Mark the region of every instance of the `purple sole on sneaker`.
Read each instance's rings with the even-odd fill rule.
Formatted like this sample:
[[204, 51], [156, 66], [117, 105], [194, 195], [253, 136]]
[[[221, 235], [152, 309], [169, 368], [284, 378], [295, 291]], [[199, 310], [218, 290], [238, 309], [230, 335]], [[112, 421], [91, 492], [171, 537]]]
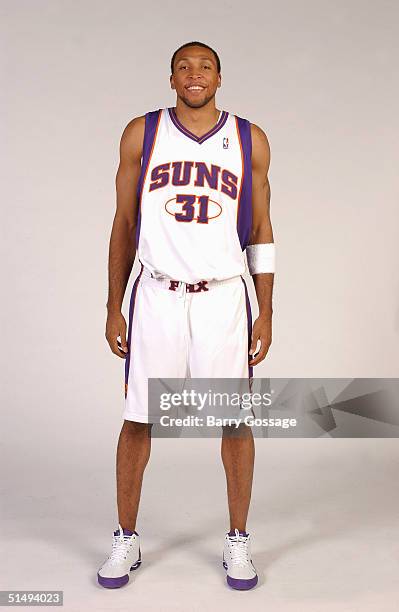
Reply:
[[[253, 579], [234, 579], [227, 575], [227, 584], [231, 587], [237, 590], [248, 590], [256, 586], [258, 582], [258, 578], [257, 574]], [[225, 561], [221, 561], [225, 570], [228, 570], [227, 565]]]
[[255, 578], [244, 580], [246, 579], [236, 579], [232, 578], [229, 576], [227, 576], [227, 584], [231, 587], [237, 590], [247, 590], [251, 589], [256, 586], [256, 585], [258, 581], [258, 576], [253, 577]]
[[[114, 578], [103, 577], [97, 573], [98, 583], [105, 588], [119, 588], [123, 586], [129, 582], [129, 575], [127, 574], [123, 576]], [[133, 565], [131, 566], [130, 571], [133, 571], [139, 568], [141, 564], [141, 554], [140, 559]]]
[[127, 574], [123, 576], [115, 578], [103, 577], [101, 575], [97, 574], [98, 579], [98, 583], [102, 586], [106, 588], [119, 588], [123, 586], [128, 583], [129, 579], [129, 575]]

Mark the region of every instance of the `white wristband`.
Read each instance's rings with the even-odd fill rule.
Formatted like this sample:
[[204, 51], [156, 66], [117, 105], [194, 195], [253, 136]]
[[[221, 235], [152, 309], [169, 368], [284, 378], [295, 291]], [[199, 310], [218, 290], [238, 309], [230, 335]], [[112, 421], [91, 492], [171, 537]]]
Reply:
[[248, 245], [245, 250], [246, 250], [249, 274], [252, 275], [260, 273], [274, 273], [275, 269], [275, 243], [263, 243], [261, 244]]

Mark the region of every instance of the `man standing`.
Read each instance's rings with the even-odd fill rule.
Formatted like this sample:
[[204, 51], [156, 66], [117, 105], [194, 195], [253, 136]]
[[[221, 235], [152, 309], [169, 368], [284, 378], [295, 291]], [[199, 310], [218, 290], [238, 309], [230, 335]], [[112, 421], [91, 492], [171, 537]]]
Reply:
[[[259, 127], [215, 106], [215, 94], [221, 83], [220, 61], [216, 52], [204, 43], [190, 42], [177, 49], [172, 58], [170, 84], [177, 94], [176, 106], [157, 110], [132, 120], [123, 131], [120, 148], [120, 162], [116, 178], [117, 206], [110, 241], [106, 337], [113, 353], [125, 359], [125, 400], [124, 421], [117, 448], [117, 498], [119, 525], [113, 536], [112, 552], [98, 572], [98, 583], [110, 589], [128, 583], [130, 570], [138, 568], [141, 562], [139, 535], [135, 530], [144, 471], [150, 456], [152, 422], [148, 409], [147, 378], [252, 378], [252, 367], [263, 360], [271, 343], [272, 297], [274, 273], [274, 244], [269, 212], [270, 192], [268, 177], [270, 151], [267, 137]], [[233, 588], [246, 590], [255, 586], [258, 579], [250, 554], [250, 538], [246, 526], [251, 493], [254, 459], [254, 443], [251, 429], [245, 426], [245, 435], [234, 437], [223, 431], [221, 452], [226, 475], [231, 530], [225, 536], [223, 564], [227, 572], [227, 583]], [[247, 291], [242, 275], [245, 271], [244, 249], [255, 287], [260, 313], [253, 326]], [[121, 311], [123, 298], [137, 250], [141, 268], [132, 288], [128, 328]]]

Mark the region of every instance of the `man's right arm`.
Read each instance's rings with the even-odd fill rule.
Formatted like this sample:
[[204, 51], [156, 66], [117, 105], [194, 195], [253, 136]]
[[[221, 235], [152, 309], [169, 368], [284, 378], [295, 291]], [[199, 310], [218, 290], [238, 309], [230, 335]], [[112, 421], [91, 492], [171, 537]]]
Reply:
[[[134, 119], [127, 125], [122, 135], [120, 146], [120, 160], [116, 178], [116, 210], [111, 233], [109, 249], [108, 278], [108, 288], [106, 336], [108, 342], [113, 353], [123, 358], [127, 352], [126, 332], [127, 328], [126, 323], [121, 311], [123, 299], [136, 254], [136, 230], [138, 213], [137, 188], [138, 180], [140, 175], [145, 123], [145, 117], [141, 116]], [[120, 344], [117, 339], [118, 335], [122, 339]]]

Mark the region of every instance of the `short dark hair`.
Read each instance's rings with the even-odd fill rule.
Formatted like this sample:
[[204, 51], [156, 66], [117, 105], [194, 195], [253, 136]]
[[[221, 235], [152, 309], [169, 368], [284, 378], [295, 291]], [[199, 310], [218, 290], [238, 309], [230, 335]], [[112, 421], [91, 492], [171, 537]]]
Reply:
[[221, 66], [220, 59], [216, 51], [208, 45], [204, 43], [197, 41], [192, 41], [187, 43], [186, 43], [179, 47], [173, 54], [171, 61], [171, 72], [173, 75], [175, 57], [180, 50], [187, 47], [194, 46], [198, 46], [206, 48], [210, 50], [214, 54], [217, 66], [217, 71], [219, 74], [221, 70]]

